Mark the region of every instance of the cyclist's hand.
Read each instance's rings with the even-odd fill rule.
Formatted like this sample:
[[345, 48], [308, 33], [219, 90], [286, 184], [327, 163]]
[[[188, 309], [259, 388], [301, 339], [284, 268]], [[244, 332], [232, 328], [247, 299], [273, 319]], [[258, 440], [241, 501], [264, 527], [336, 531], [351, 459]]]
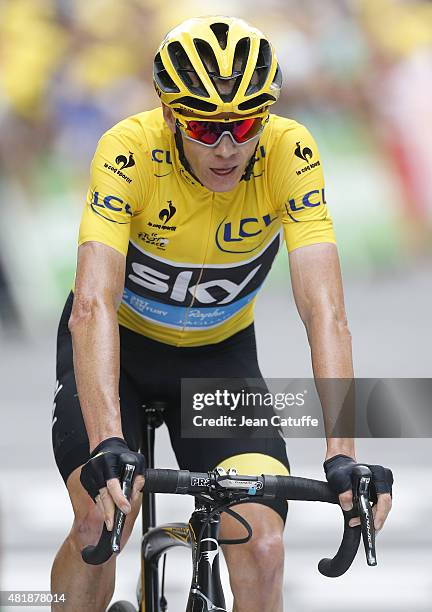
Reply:
[[143, 473], [145, 466], [144, 458], [142, 454], [131, 451], [122, 438], [113, 437], [102, 441], [93, 451], [90, 458], [82, 469], [80, 477], [81, 483], [88, 493], [97, 504], [102, 512], [108, 530], [112, 530], [115, 509], [115, 505], [126, 514], [130, 513], [131, 505], [122, 492], [119, 479], [121, 474], [122, 464], [121, 455], [125, 453], [135, 455], [137, 463], [131, 498], [132, 503], [139, 495], [144, 483]]
[[[324, 462], [324, 468], [329, 485], [339, 496], [340, 505], [344, 511], [352, 510], [353, 504], [352, 482], [351, 477], [353, 467], [358, 464], [352, 458], [345, 455], [337, 455]], [[361, 464], [368, 467], [372, 473], [371, 499], [374, 503], [372, 510], [374, 517], [374, 527], [377, 532], [382, 528], [391, 509], [392, 503], [392, 492], [393, 476], [391, 470], [378, 465]], [[360, 524], [360, 518], [354, 518], [350, 520], [349, 525], [353, 527]]]

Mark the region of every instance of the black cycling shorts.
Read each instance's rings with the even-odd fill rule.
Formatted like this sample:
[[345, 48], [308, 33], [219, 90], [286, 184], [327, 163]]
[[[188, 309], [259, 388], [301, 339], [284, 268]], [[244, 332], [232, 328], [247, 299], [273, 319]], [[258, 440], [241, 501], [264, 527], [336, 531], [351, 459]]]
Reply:
[[[181, 437], [180, 428], [181, 378], [262, 378], [258, 365], [254, 329], [252, 325], [220, 343], [197, 347], [175, 347], [149, 339], [120, 326], [120, 378], [119, 391], [123, 434], [129, 447], [136, 451], [143, 448], [140, 438], [143, 415], [142, 406], [156, 400], [165, 404], [164, 419], [169, 431], [171, 441], [180, 469], [205, 472], [219, 465], [236, 468], [239, 473], [262, 473], [289, 474], [289, 465], [284, 440], [280, 437], [265, 439], [193, 439]], [[57, 347], [57, 382], [53, 415], [52, 438], [56, 462], [65, 483], [73, 470], [85, 463], [89, 457], [89, 442], [81, 411], [75, 381], [71, 335], [67, 326], [74, 296], [70, 294], [63, 311], [58, 330]], [[281, 499], [262, 502], [276, 510], [285, 522], [288, 504]]]

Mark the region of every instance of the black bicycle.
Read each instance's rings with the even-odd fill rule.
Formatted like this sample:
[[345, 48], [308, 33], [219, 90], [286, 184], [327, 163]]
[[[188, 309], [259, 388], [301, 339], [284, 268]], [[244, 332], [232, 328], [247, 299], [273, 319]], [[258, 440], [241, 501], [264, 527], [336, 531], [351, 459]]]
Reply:
[[[147, 464], [142, 509], [143, 536], [142, 541], [141, 572], [137, 593], [137, 607], [126, 601], [119, 601], [109, 607], [108, 612], [158, 612], [166, 612], [168, 605], [164, 593], [166, 552], [177, 545], [190, 548], [192, 552], [193, 572], [186, 612], [227, 612], [219, 571], [219, 544], [239, 544], [248, 542], [252, 535], [252, 529], [246, 520], [231, 507], [259, 499], [280, 497], [288, 500], [317, 501], [339, 504], [338, 499], [326, 482], [297, 477], [264, 475], [258, 476], [238, 475], [234, 469], [226, 472], [220, 467], [208, 473], [196, 473], [183, 470], [154, 469], [154, 448], [155, 430], [162, 422], [162, 412], [158, 405], [146, 409]], [[320, 573], [328, 577], [339, 577], [348, 570], [355, 557], [362, 536], [368, 565], [376, 566], [375, 536], [371, 502], [376, 503], [371, 488], [371, 471], [365, 466], [355, 466], [353, 478], [354, 508], [348, 512], [343, 511], [344, 531], [339, 550], [333, 558], [322, 559], [318, 565]], [[155, 505], [155, 493], [187, 494], [195, 496], [195, 509], [188, 523], [173, 523], [156, 526]], [[118, 508], [115, 514], [113, 531], [108, 532], [105, 525], [97, 546], [88, 546], [82, 552], [82, 558], [89, 564], [101, 564], [120, 551], [120, 542], [125, 516]], [[235, 540], [219, 540], [220, 516], [226, 511], [243, 525], [247, 533], [246, 537]], [[126, 453], [121, 458], [123, 469], [121, 481], [122, 490], [126, 497], [130, 497], [135, 466], [134, 456]], [[361, 525], [353, 528], [349, 526], [349, 519], [360, 515]], [[161, 588], [159, 581], [159, 561], [164, 555]]]

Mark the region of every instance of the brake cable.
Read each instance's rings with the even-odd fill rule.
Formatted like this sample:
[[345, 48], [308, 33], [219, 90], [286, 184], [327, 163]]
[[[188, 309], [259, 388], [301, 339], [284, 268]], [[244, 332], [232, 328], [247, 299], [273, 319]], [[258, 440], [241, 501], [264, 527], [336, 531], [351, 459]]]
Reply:
[[[201, 539], [207, 526], [216, 514], [225, 512], [230, 515], [243, 525], [247, 531], [247, 536], [243, 538], [227, 540], [218, 540], [218, 544], [222, 544], [231, 545], [247, 543], [251, 538], [253, 533], [250, 525], [246, 519], [232, 509], [231, 506], [250, 502], [250, 498], [248, 497], [229, 501], [228, 503], [218, 505], [213, 508], [204, 521], [197, 539], [196, 559], [198, 559], [201, 551]], [[209, 504], [209, 499], [204, 496], [196, 495], [195, 497], [199, 500]]]

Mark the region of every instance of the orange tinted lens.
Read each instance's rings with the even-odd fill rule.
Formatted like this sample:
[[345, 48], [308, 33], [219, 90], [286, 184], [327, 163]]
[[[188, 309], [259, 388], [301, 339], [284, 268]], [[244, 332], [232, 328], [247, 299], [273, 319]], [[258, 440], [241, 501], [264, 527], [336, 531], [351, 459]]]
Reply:
[[187, 121], [185, 131], [188, 136], [200, 142], [207, 144], [214, 144], [217, 140], [222, 132], [218, 130], [219, 122], [195, 121]]
[[260, 130], [262, 125], [261, 118], [255, 118], [253, 119], [247, 119], [236, 122], [232, 130], [233, 136], [237, 143], [242, 143], [247, 141], [254, 137], [258, 134]]
[[257, 135], [260, 131], [262, 126], [262, 118], [255, 118], [253, 119], [247, 119], [231, 122], [190, 121], [186, 122], [185, 133], [191, 138], [205, 144], [212, 144], [216, 143], [220, 136], [225, 132], [229, 131], [232, 135], [235, 141], [240, 144], [246, 142]]

